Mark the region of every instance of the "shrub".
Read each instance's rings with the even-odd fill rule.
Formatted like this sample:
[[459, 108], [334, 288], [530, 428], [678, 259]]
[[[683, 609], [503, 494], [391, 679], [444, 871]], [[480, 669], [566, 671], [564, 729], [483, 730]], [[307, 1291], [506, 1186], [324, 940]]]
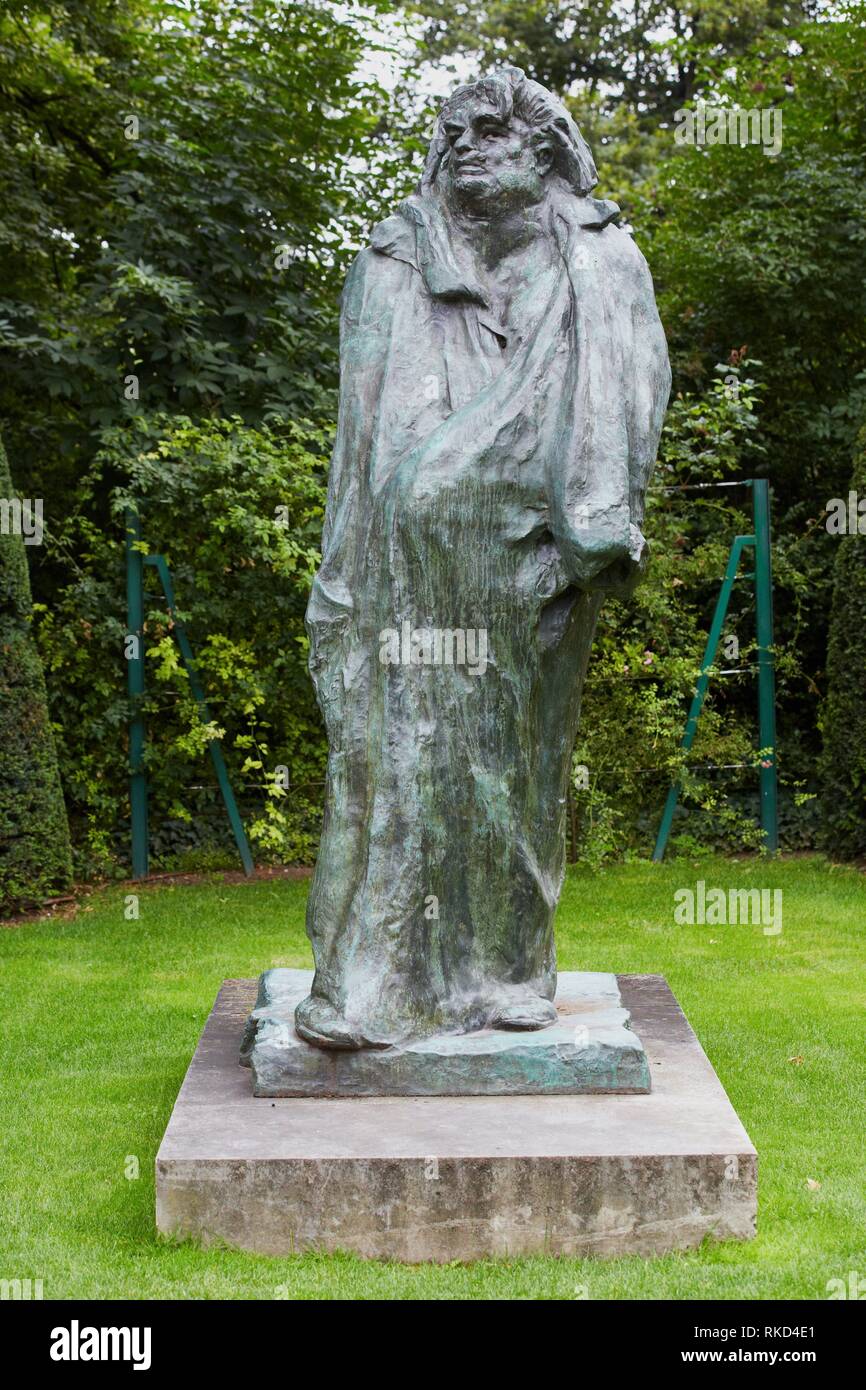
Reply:
[[[212, 721], [205, 727], [199, 718], [156, 574], [145, 567], [146, 717], [151, 840], [153, 864], [171, 865], [191, 847], [233, 845], [208, 751], [208, 737], [219, 737], [254, 852], [261, 859], [310, 860], [316, 843], [325, 754], [320, 722], [306, 666], [307, 641], [302, 622], [310, 584], [318, 562], [330, 431], [305, 422], [252, 429], [236, 418], [194, 421], [181, 416], [139, 416], [103, 434], [103, 446], [82, 486], [80, 508], [51, 539], [52, 561], [67, 570], [55, 607], [40, 614], [39, 636], [55, 695], [55, 716], [65, 731], [61, 752], [79, 867], [86, 874], [126, 871], [129, 853], [124, 551], [126, 506], [138, 507], [145, 550], [166, 556], [181, 617], [190, 638]], [[110, 514], [102, 516], [98, 499], [109, 493]], [[288, 790], [281, 785], [279, 768], [288, 768]]]
[[[32, 600], [24, 536], [9, 523], [9, 512], [0, 528], [0, 910], [5, 912], [41, 903], [47, 896], [68, 886], [71, 876], [69, 831], [49, 715], [44, 676], [32, 632]], [[9, 504], [13, 498], [12, 480], [4, 448], [0, 439], [0, 498]]]
[[[847, 534], [838, 538], [827, 656], [827, 694], [822, 714], [823, 752], [821, 766], [827, 847], [844, 859], [866, 855], [866, 673], [866, 535]], [[858, 438], [850, 490], [866, 499], [866, 427]]]
[[[757, 707], [754, 686], [755, 641], [752, 585], [735, 585], [715, 666], [734, 672], [724, 679], [713, 675], [692, 749], [685, 760], [679, 746], [700, 669], [707, 635], [733, 536], [752, 531], [748, 491], [675, 492], [663, 490], [742, 477], [742, 453], [754, 432], [761, 387], [748, 373], [748, 361], [718, 367], [715, 382], [701, 395], [677, 394], [668, 409], [644, 528], [651, 546], [647, 578], [627, 600], [607, 602], [602, 610], [584, 691], [572, 789], [571, 854], [593, 864], [634, 851], [646, 855], [653, 847], [669, 785], [679, 778], [682, 789], [670, 847], [690, 854], [698, 840], [709, 850], [757, 848], [763, 836], [749, 810], [758, 775]], [[798, 576], [789, 563], [777, 566], [776, 587], [796, 587]], [[780, 682], [795, 668], [790, 652], [776, 653]], [[741, 573], [752, 567], [741, 561]]]

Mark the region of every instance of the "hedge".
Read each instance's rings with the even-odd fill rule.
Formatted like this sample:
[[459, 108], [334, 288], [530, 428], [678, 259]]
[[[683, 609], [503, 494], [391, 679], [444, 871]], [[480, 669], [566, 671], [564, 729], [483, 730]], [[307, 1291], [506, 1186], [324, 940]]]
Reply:
[[[866, 855], [866, 535], [859, 530], [839, 536], [827, 656], [827, 692], [822, 721], [823, 744], [822, 773], [827, 847], [839, 857], [849, 859]], [[866, 499], [866, 426], [858, 438], [850, 489], [860, 499]], [[859, 525], [866, 529], [866, 514], [859, 515]]]
[[72, 870], [69, 830], [48, 709], [44, 675], [32, 634], [32, 601], [24, 536], [12, 523], [13, 486], [5, 450], [0, 439], [0, 499], [6, 502], [0, 529], [0, 913], [40, 904], [45, 898], [69, 885]]

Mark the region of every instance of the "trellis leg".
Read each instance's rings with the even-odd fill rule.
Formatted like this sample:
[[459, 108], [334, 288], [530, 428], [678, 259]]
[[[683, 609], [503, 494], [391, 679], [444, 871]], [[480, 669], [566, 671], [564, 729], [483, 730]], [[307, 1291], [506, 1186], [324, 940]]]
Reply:
[[129, 750], [132, 874], [135, 879], [145, 877], [148, 872], [148, 804], [147, 779], [144, 766], [145, 728], [142, 706], [145, 689], [143, 555], [134, 547], [141, 539], [140, 518], [130, 507], [125, 516], [126, 545], [127, 640], [134, 639], [127, 651], [127, 680], [130, 705], [129, 730]]
[[758, 658], [759, 744], [763, 751], [760, 772], [761, 822], [765, 838], [765, 848], [772, 854], [778, 850], [777, 763], [776, 736], [774, 651], [769, 488], [768, 479], [755, 479], [753, 487], [753, 510], [755, 533], [755, 579]]
[[[698, 720], [709, 685], [709, 673], [715, 659], [743, 547], [754, 544], [754, 536], [738, 535], [733, 540], [724, 579], [717, 602], [701, 665], [701, 669], [681, 745], [684, 750], [690, 749], [694, 740]], [[679, 785], [676, 781], [669, 790], [652, 858], [656, 862], [662, 862], [679, 796]]]

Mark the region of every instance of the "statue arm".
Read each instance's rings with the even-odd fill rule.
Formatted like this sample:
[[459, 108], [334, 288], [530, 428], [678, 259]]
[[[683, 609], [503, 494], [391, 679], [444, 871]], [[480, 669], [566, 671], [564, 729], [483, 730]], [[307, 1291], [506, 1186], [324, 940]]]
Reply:
[[592, 590], [627, 592], [640, 576], [645, 561], [642, 531], [646, 493], [655, 460], [670, 387], [667, 345], [657, 311], [649, 268], [631, 237], [613, 225], [598, 231], [584, 231], [572, 269], [575, 311], [574, 446], [568, 457], [560, 460], [550, 485], [552, 529], [571, 582]]

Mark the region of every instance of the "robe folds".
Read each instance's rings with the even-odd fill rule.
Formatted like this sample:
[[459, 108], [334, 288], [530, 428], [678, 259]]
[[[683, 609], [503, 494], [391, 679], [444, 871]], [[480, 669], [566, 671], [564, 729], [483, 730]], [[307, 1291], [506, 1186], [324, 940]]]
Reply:
[[[616, 205], [576, 195], [554, 178], [540, 212], [547, 254], [535, 256], [531, 245], [504, 323], [492, 312], [466, 246], [436, 193], [417, 194], [377, 228], [348, 275], [341, 308], [341, 408], [330, 475], [322, 561], [309, 601], [310, 667], [330, 741], [325, 818], [307, 920], [316, 966], [312, 997], [329, 1003], [367, 1041], [387, 1044], [440, 1031], [465, 1032], [488, 1025], [504, 1005], [530, 995], [553, 999], [556, 981], [553, 917], [563, 877], [566, 796], [582, 686], [598, 611], [606, 593], [626, 593], [643, 565], [642, 509], [670, 387], [668, 356], [646, 263], [630, 236], [615, 225]], [[460, 631], [470, 652], [486, 660], [461, 660]], [[423, 634], [405, 660], [407, 632]]]

